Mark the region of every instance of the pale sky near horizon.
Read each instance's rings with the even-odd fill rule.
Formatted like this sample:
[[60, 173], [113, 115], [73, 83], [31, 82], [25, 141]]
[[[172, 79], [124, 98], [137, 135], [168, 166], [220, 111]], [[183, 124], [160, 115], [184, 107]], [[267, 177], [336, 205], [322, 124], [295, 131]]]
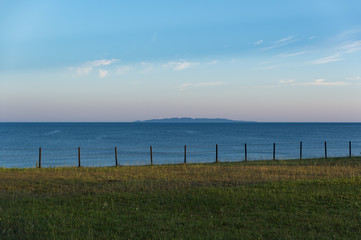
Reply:
[[310, 0], [300, 1], [147, 1], [143, 0], [127, 1], [51, 1], [47, 0], [21, 1], [1, 0], [0, 5], [0, 121], [128, 121], [174, 117], [201, 117], [273, 122], [361, 122], [361, 1]]

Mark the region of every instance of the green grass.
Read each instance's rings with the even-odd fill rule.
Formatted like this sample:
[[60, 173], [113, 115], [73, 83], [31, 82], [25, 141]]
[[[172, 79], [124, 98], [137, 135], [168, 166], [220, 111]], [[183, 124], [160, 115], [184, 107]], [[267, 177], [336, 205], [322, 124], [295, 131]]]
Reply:
[[91, 168], [0, 169], [0, 239], [359, 239], [361, 235], [361, 158], [318, 159], [277, 161], [262, 161], [243, 163], [204, 164]]

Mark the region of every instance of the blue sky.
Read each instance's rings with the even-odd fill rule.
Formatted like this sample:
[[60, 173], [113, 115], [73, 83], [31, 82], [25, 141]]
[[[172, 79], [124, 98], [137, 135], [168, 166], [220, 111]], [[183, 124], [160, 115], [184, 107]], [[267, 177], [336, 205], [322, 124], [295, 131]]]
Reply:
[[218, 117], [242, 120], [269, 121], [284, 121], [361, 122], [361, 32], [360, 1], [175, 1], [2, 1], [0, 3], [0, 121], [128, 121], [168, 117]]

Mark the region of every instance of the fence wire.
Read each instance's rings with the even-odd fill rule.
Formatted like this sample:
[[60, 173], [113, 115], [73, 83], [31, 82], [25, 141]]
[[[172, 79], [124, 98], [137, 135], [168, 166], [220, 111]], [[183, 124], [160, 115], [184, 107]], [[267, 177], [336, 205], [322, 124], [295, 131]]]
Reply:
[[301, 159], [318, 158], [333, 157], [361, 156], [361, 141], [358, 140], [349, 142], [347, 141], [342, 142], [329, 140], [325, 142], [317, 141], [299, 142], [289, 142], [285, 141], [281, 142], [256, 143], [252, 142], [248, 143], [233, 144], [201, 145], [189, 145], [169, 146], [155, 145], [147, 147], [130, 147], [88, 148], [45, 148], [41, 149], [27, 148], [18, 148], [0, 149], [0, 166], [12, 168], [16, 167], [23, 168], [40, 166], [44, 167], [77, 166], [89, 166], [95, 167], [112, 166], [117, 164], [122, 166], [135, 165], [166, 164], [194, 163], [243, 161], [247, 159], [248, 161], [257, 160], [265, 160]]

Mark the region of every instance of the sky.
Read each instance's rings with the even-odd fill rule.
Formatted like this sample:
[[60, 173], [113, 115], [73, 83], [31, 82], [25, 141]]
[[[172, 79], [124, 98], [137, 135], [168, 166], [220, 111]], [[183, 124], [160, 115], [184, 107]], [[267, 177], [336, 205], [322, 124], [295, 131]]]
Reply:
[[294, 1], [272, 1], [264, 0], [244, 1], [212, 0], [172, 1], [144, 0], [122, 1], [96, 1], [40, 0], [26, 1], [0, 0], [0, 121], [5, 122], [118, 122], [173, 117], [222, 118], [266, 122], [361, 122], [361, 1], [312, 0]]

